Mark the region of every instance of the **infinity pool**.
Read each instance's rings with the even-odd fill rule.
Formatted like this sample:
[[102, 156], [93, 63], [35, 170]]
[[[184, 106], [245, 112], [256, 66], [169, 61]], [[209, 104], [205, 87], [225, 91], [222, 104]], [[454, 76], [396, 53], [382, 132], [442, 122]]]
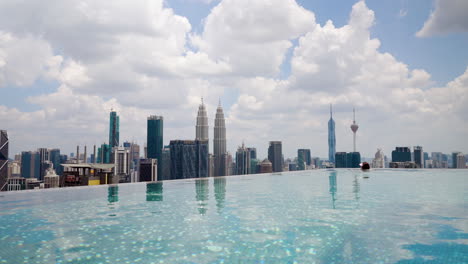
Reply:
[[376, 170], [366, 173], [355, 170], [339, 169], [187, 180], [42, 190], [0, 193], [0, 263], [327, 263], [451, 263], [468, 263], [468, 170]]

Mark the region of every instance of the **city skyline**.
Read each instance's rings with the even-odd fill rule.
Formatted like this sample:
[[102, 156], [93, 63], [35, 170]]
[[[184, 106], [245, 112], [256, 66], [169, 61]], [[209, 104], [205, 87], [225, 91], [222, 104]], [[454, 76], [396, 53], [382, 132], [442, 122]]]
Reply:
[[[336, 3], [297, 1], [275, 1], [269, 6], [266, 1], [257, 1], [246, 9], [247, 1], [211, 1], [208, 5], [195, 1], [189, 4], [202, 10], [198, 15], [183, 9], [180, 0], [161, 2], [140, 1], [137, 5], [117, 4], [110, 10], [107, 5], [90, 5], [88, 9], [74, 9], [67, 6], [34, 6], [27, 2], [15, 7], [0, 5], [0, 48], [1, 52], [0, 83], [2, 94], [0, 101], [0, 122], [10, 137], [10, 153], [14, 154], [43, 147], [61, 149], [63, 153], [73, 152], [76, 145], [97, 145], [108, 141], [108, 109], [114, 108], [120, 116], [120, 141], [128, 140], [144, 146], [146, 135], [145, 123], [148, 115], [159, 115], [165, 118], [164, 146], [172, 139], [193, 138], [193, 127], [200, 96], [204, 97], [209, 125], [213, 124], [216, 107], [220, 97], [223, 102], [227, 133], [227, 150], [233, 154], [240, 143], [256, 147], [260, 158], [266, 157], [269, 140], [282, 140], [284, 157], [294, 157], [298, 148], [309, 148], [312, 156], [326, 158], [328, 152], [327, 135], [328, 105], [333, 103], [338, 151], [352, 151], [352, 134], [349, 130], [350, 112], [354, 106], [358, 112], [360, 125], [358, 147], [363, 157], [372, 157], [378, 147], [388, 155], [395, 146], [423, 146], [425, 151], [451, 153], [455, 151], [468, 152], [466, 116], [468, 81], [466, 46], [466, 27], [452, 28], [460, 19], [455, 11], [437, 1], [430, 3], [400, 3], [393, 6], [375, 1], [357, 1], [339, 4], [336, 8], [325, 8]], [[24, 11], [34, 8], [43, 20], [36, 21]], [[79, 45], [70, 42], [67, 31], [81, 36]], [[262, 23], [264, 14], [275, 14], [271, 18], [275, 25]], [[161, 14], [165, 14], [165, 20], [148, 24]], [[106, 21], [99, 20], [99, 13], [109, 14]], [[224, 27], [233, 28], [232, 35], [225, 35]], [[235, 10], [242, 10], [245, 16], [234, 17]], [[89, 26], [100, 29], [79, 31]], [[88, 15], [88, 20], [80, 20], [82, 14]], [[77, 21], [69, 21], [68, 17], [77, 17]], [[209, 139], [213, 138], [213, 131], [209, 130]]]

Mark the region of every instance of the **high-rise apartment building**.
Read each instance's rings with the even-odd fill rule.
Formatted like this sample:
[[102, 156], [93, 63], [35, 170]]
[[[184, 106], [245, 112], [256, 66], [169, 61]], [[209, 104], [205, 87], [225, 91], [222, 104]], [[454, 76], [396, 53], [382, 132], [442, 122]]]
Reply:
[[170, 143], [171, 169], [171, 179], [176, 179], [197, 178], [208, 177], [208, 140], [171, 140]]
[[21, 177], [26, 178], [34, 178], [39, 179], [40, 177], [40, 156], [38, 152], [24, 151], [23, 151], [21, 155]]
[[297, 164], [297, 170], [304, 170], [309, 166], [311, 165], [311, 154], [310, 149], [298, 149]]
[[385, 157], [383, 152], [382, 149], [378, 149], [376, 153], [375, 154], [375, 158], [373, 159], [372, 166], [374, 168], [385, 168]]
[[328, 122], [328, 136], [329, 156], [329, 161], [333, 163], [335, 163], [336, 144], [335, 129], [335, 121], [333, 120], [332, 113], [332, 107], [330, 104], [330, 119]]
[[104, 143], [98, 149], [97, 159], [97, 163], [102, 163], [107, 164], [111, 163], [111, 159], [112, 149], [110, 145]]
[[272, 164], [273, 173], [274, 172], [281, 172], [283, 171], [283, 167], [282, 146], [282, 142], [280, 141], [271, 141], [269, 142], [268, 155], [268, 159]]
[[163, 116], [157, 116], [153, 115], [148, 117], [147, 122], [147, 159], [158, 159], [158, 176], [161, 177], [161, 171], [163, 164], [162, 160], [163, 140]]
[[335, 168], [346, 168], [347, 166], [346, 160], [347, 162], [346, 152], [336, 152], [335, 155]]
[[251, 161], [250, 152], [247, 148], [245, 148], [244, 144], [240, 147], [239, 147], [236, 153], [236, 175], [242, 175], [249, 174], [250, 172]]
[[420, 146], [414, 146], [413, 151], [414, 161], [418, 169], [419, 168], [424, 168], [424, 155], [423, 148]]
[[49, 159], [52, 164], [53, 164], [53, 168], [55, 171], [57, 175], [62, 175], [63, 171], [63, 167], [61, 165], [61, 158], [60, 149], [53, 149], [49, 150]]
[[172, 179], [171, 172], [171, 164], [170, 147], [166, 145], [162, 152], [162, 168], [160, 169], [161, 173], [161, 174], [158, 175], [158, 180], [168, 180]]
[[452, 152], [452, 168], [458, 168], [457, 162], [458, 160], [458, 154], [459, 156], [460, 152]]
[[7, 190], [5, 189], [6, 185], [8, 176], [8, 168], [9, 142], [8, 135], [6, 130], [0, 130], [0, 191]]
[[348, 152], [350, 153], [342, 152], [336, 152], [335, 157], [335, 167], [338, 168], [357, 168], [361, 167], [359, 165], [361, 161], [360, 153], [358, 152]]
[[[213, 151], [214, 159], [214, 171], [213, 176], [226, 176], [227, 174], [226, 160], [224, 156], [226, 153], [226, 133], [225, 120], [223, 110], [219, 102], [216, 113], [214, 127]], [[198, 127], [198, 123], [199, 119], [197, 116], [197, 134], [199, 130]], [[200, 115], [200, 109], [199, 112]]]
[[457, 167], [455, 168], [462, 169], [466, 168], [466, 162], [465, 155], [464, 155], [461, 153], [460, 152], [457, 156], [457, 160], [456, 163]]
[[118, 177], [119, 178], [119, 182], [130, 182], [130, 165], [131, 161], [130, 154], [130, 150], [126, 148], [122, 147], [115, 147], [113, 151], [114, 155], [114, 175]]
[[393, 151], [392, 152], [392, 162], [411, 162], [411, 151], [409, 147], [395, 147], [397, 148]]
[[116, 112], [116, 111], [111, 110], [110, 115], [109, 137], [109, 145], [111, 146], [111, 150], [114, 147], [118, 147], [119, 145], [119, 117]]

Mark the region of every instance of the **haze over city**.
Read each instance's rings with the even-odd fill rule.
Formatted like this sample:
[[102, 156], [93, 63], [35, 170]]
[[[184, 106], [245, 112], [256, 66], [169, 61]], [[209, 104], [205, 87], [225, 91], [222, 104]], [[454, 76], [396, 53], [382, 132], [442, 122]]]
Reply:
[[226, 117], [227, 149], [232, 153], [240, 144], [256, 147], [260, 157], [266, 157], [269, 140], [282, 140], [284, 157], [295, 157], [298, 148], [310, 148], [313, 156], [328, 157], [327, 124], [329, 117], [329, 104], [333, 104], [336, 127], [336, 151], [353, 151], [353, 136], [350, 129], [354, 107], [359, 128], [357, 135], [357, 150], [365, 157], [372, 157], [378, 147], [388, 154], [397, 146], [424, 146], [425, 151], [468, 152], [467, 126], [468, 96], [468, 20], [464, 11], [468, 10], [468, 1], [325, 1], [261, 0], [257, 1], [231, 0], [219, 1], [199, 0], [141, 1], [75, 1], [60, 2], [38, 1], [0, 1], [0, 125], [9, 132], [11, 155], [40, 147], [59, 148], [65, 153], [73, 152], [77, 145], [98, 145], [107, 141], [110, 109], [116, 110], [120, 117], [120, 139], [144, 144], [146, 140], [146, 122], [149, 115], [164, 115], [164, 145], [172, 139], [194, 139], [197, 110], [203, 96], [208, 116], [209, 138], [213, 139], [213, 128], [216, 108], [220, 99]]

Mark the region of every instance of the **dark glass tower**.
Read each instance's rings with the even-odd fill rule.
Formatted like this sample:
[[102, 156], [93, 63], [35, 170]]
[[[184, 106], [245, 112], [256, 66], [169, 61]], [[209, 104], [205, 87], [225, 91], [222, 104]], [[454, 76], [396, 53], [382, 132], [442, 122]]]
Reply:
[[310, 149], [298, 149], [298, 159], [297, 163], [298, 170], [305, 170], [306, 168], [306, 166], [310, 166], [311, 164], [311, 154]]
[[49, 159], [50, 161], [53, 165], [54, 170], [56, 171], [57, 175], [62, 175], [63, 171], [63, 167], [61, 165], [60, 150], [58, 149], [51, 149], [49, 152]]
[[0, 191], [5, 190], [6, 190], [6, 187], [4, 187], [7, 181], [8, 173], [8, 152], [9, 142], [7, 132], [6, 130], [0, 130]]
[[208, 140], [171, 140], [170, 143], [171, 169], [171, 179], [176, 179], [197, 178], [208, 177]]
[[109, 138], [109, 145], [111, 146], [111, 150], [114, 147], [118, 147], [119, 145], [119, 117], [115, 111], [111, 111], [110, 114], [110, 119]]
[[268, 159], [272, 164], [272, 168], [273, 172], [281, 172], [283, 171], [283, 167], [282, 148], [282, 142], [280, 141], [270, 141], [270, 144], [268, 150]]
[[330, 104], [330, 119], [328, 123], [328, 136], [329, 156], [329, 161], [333, 163], [335, 163], [336, 144], [335, 129], [335, 122], [332, 117], [332, 107]]
[[424, 156], [423, 147], [419, 146], [415, 146], [414, 149], [414, 160], [418, 168], [424, 168]]
[[409, 147], [395, 147], [397, 148], [393, 151], [392, 152], [392, 162], [410, 162], [411, 160], [411, 152]]
[[158, 169], [158, 178], [161, 179], [165, 176], [161, 174], [162, 170], [163, 162], [162, 158], [163, 142], [163, 116], [157, 116], [153, 115], [148, 117], [147, 122], [147, 158], [152, 159], [157, 159]]

